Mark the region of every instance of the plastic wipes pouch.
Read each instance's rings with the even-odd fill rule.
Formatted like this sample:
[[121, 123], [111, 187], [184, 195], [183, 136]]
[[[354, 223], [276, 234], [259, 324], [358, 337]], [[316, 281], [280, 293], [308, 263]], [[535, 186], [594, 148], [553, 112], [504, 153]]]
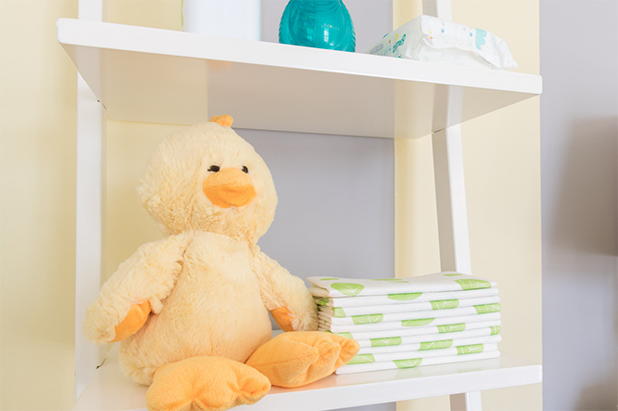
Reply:
[[471, 67], [477, 67], [506, 70], [518, 67], [511, 54], [507, 44], [504, 40], [487, 31], [439, 19], [431, 16], [423, 15], [405, 24], [388, 34], [369, 51], [370, 54], [404, 58], [435, 63], [440, 63]]

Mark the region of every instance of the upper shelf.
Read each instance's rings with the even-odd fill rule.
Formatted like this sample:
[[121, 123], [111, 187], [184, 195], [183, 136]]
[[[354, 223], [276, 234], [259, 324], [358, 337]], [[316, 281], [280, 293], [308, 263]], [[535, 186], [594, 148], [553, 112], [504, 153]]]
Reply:
[[[292, 389], [273, 387], [265, 397], [254, 405], [235, 408], [233, 410], [260, 411], [287, 410], [304, 411], [313, 411], [337, 409], [346, 407], [367, 405], [444, 395], [478, 391], [540, 383], [542, 379], [542, 366], [507, 354], [503, 354], [498, 358], [486, 360], [429, 366], [407, 369], [380, 371], [343, 375], [332, 375], [309, 385]], [[117, 347], [113, 347], [105, 363], [98, 370], [74, 406], [72, 411], [100, 410], [113, 411], [146, 411], [145, 395], [148, 387], [139, 385], [121, 373], [118, 363]]]
[[[429, 63], [378, 56], [210, 36], [174, 31], [64, 18], [58, 20], [58, 39], [92, 90], [105, 107], [110, 119], [158, 123], [191, 124], [206, 121], [211, 115], [230, 114], [235, 118], [235, 127], [244, 128], [392, 138], [395, 133], [395, 120], [399, 121], [398, 137], [416, 138], [540, 94], [541, 76]], [[402, 102], [397, 114], [406, 118], [396, 120], [396, 101]]]

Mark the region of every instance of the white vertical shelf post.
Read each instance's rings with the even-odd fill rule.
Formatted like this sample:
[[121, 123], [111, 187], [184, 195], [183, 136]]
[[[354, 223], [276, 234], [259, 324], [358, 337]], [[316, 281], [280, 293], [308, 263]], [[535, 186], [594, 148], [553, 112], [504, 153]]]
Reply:
[[452, 15], [451, 0], [423, 0], [422, 2], [423, 14], [433, 16], [445, 20], [452, 21]]
[[481, 396], [480, 390], [474, 392], [470, 392], [463, 394], [458, 394], [450, 395], [450, 403], [451, 411], [482, 411]]
[[[105, 174], [103, 128], [103, 108], [82, 77], [78, 73], [77, 100], [77, 162], [76, 185], [76, 254], [75, 297], [75, 397], [78, 398], [104, 359], [104, 347], [99, 347], [85, 340], [81, 328], [87, 306], [96, 299], [100, 286], [103, 263], [104, 234]], [[103, 0], [79, 0], [79, 19], [103, 21]]]
[[438, 226], [441, 267], [441, 271], [455, 271], [460, 273], [471, 274], [471, 264], [465, 186], [461, 129], [460, 125], [455, 125], [436, 132], [432, 135]]
[[[434, 122], [445, 127], [432, 135], [434, 167], [441, 266], [441, 271], [455, 271], [471, 275], [471, 263], [464, 172], [461, 127], [461, 117], [463, 101], [460, 88], [448, 87], [442, 101], [435, 101], [436, 106], [441, 105], [446, 108], [446, 114], [444, 118], [434, 118]], [[480, 391], [450, 395], [451, 411], [482, 411], [481, 395]], [[423, 8], [424, 14], [432, 15], [444, 20], [452, 20], [451, 0], [423, 0]]]

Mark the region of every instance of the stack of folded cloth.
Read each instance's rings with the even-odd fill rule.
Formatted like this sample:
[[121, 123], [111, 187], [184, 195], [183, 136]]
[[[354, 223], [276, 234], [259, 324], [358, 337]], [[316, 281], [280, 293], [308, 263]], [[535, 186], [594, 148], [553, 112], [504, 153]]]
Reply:
[[496, 283], [476, 277], [452, 272], [439, 273], [402, 279], [360, 279], [311, 277], [307, 280], [313, 285], [309, 289], [318, 306], [319, 330], [334, 333], [357, 341], [361, 347], [359, 353], [346, 364], [337, 370], [336, 374], [344, 374], [377, 370], [403, 368], [495, 358], [500, 355], [497, 344], [502, 338], [498, 335], [501, 329], [500, 300]]

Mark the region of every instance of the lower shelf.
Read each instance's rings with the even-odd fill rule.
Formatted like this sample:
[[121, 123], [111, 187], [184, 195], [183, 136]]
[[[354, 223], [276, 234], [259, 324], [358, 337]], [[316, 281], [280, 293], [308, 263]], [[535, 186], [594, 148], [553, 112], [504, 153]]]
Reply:
[[[300, 388], [288, 389], [273, 387], [267, 396], [254, 405], [237, 407], [237, 411], [277, 411], [281, 410], [316, 411], [382, 403], [476, 391], [480, 391], [540, 383], [542, 379], [542, 366], [504, 353], [496, 359], [404, 369], [344, 375], [332, 375], [314, 383]], [[145, 395], [148, 388], [135, 383], [120, 372], [118, 361], [118, 348], [114, 347], [110, 352], [106, 361], [98, 370], [74, 406], [73, 411], [98, 410], [115, 411], [146, 410]]]

